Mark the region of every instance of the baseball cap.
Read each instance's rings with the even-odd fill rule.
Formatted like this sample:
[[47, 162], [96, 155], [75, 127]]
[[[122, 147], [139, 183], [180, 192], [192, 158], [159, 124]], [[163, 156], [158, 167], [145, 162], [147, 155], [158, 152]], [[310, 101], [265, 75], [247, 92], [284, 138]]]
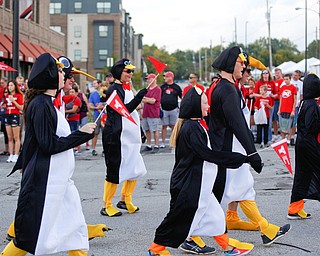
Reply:
[[169, 71], [165, 73], [164, 76], [169, 77], [175, 78], [174, 77], [174, 73], [170, 71]]
[[157, 77], [156, 76], [155, 74], [151, 73], [147, 76], [146, 75], [146, 79], [153, 78]]

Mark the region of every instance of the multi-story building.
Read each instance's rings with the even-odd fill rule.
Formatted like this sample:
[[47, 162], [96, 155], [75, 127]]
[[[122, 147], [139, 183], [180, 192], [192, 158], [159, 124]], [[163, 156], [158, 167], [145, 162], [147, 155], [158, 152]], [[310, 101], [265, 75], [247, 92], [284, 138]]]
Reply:
[[51, 18], [50, 23], [50, 27], [55, 30], [66, 35], [65, 44], [66, 54], [74, 63], [77, 68], [85, 70], [100, 79], [104, 79], [107, 72], [116, 60], [123, 58], [129, 58], [139, 70], [142, 66], [142, 34], [136, 34], [130, 23], [131, 19], [130, 15], [123, 9], [121, 0], [50, 0], [50, 11]]
[[[50, 19], [49, 8], [50, 0], [33, 0], [32, 5], [32, 9], [33, 11], [31, 19], [19, 19], [19, 55], [20, 65], [19, 74], [28, 77], [32, 65], [40, 54], [45, 52], [49, 52], [56, 57], [65, 52], [65, 35], [50, 29]], [[9, 65], [12, 65], [13, 51], [12, 41], [13, 27], [13, 0], [4, 0], [0, 6], [0, 61], [4, 62]], [[0, 75], [5, 76], [10, 75], [3, 71]]]

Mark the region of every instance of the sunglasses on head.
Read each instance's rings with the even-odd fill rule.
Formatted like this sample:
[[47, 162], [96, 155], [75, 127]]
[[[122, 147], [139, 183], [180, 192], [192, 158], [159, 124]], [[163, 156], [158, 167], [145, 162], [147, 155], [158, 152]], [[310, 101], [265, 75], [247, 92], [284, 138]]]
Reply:
[[125, 72], [129, 74], [134, 73], [134, 70], [130, 69], [124, 69], [123, 72]]

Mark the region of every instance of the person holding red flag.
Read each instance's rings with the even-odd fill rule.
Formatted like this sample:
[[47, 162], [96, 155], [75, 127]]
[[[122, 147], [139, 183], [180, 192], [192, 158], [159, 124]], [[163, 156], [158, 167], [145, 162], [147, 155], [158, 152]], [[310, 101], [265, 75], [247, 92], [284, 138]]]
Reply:
[[103, 149], [105, 154], [106, 172], [106, 177], [104, 185], [104, 196], [103, 194], [104, 205], [99, 214], [110, 217], [123, 215], [122, 213], [113, 206], [112, 199], [116, 191], [118, 184], [124, 182], [122, 189], [122, 196], [120, 200], [117, 204], [117, 208], [126, 210], [130, 213], [134, 213], [140, 209], [132, 203], [132, 197], [136, 184], [138, 178], [146, 174], [146, 169], [140, 151], [141, 144], [140, 125], [140, 120], [136, 109], [148, 91], [147, 89], [141, 89], [135, 97], [130, 87], [130, 83], [135, 67], [131, 63], [129, 59], [121, 59], [110, 69], [115, 81], [109, 88], [106, 94], [107, 99], [115, 92], [119, 98], [131, 115], [134, 120], [134, 122], [119, 113], [108, 104], [106, 108], [108, 117], [102, 135]]
[[287, 218], [292, 220], [301, 219], [307, 219], [311, 217], [311, 214], [306, 213], [304, 210], [304, 203], [303, 199], [311, 199], [320, 201], [320, 142], [317, 140], [320, 132], [320, 110], [316, 98], [320, 97], [320, 79], [314, 74], [310, 74], [303, 80], [303, 100], [299, 112], [297, 125], [297, 138], [295, 148], [295, 172], [290, 204], [288, 210]]

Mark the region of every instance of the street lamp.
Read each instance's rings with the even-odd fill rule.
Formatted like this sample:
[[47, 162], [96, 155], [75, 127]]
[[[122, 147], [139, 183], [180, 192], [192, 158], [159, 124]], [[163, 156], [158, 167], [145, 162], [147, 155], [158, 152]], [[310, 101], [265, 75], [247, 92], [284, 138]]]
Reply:
[[[307, 61], [307, 28], [307, 10], [314, 12], [318, 15], [318, 19], [319, 25], [318, 24], [319, 34], [319, 40], [317, 37], [318, 53], [318, 58], [320, 58], [320, 1], [318, 2], [319, 4], [319, 12], [316, 11], [312, 9], [308, 8], [307, 7], [307, 0], [305, 2], [305, 8], [297, 7], [296, 6], [295, 10], [301, 10], [305, 9], [305, 45], [306, 43], [305, 50], [306, 51], [305, 55], [306, 63]], [[305, 64], [305, 71], [307, 71], [307, 64]]]
[[271, 9], [272, 7], [269, 8], [268, 0], [266, 0], [267, 6], [267, 11], [266, 15], [268, 27], [268, 36], [269, 52], [269, 67], [271, 71], [273, 65], [272, 60], [272, 50], [271, 41], [271, 37], [270, 33], [271, 35], [270, 20], [270, 15]]
[[246, 21], [245, 24], [245, 48], [248, 53], [247, 39], [247, 27], [248, 21]]

